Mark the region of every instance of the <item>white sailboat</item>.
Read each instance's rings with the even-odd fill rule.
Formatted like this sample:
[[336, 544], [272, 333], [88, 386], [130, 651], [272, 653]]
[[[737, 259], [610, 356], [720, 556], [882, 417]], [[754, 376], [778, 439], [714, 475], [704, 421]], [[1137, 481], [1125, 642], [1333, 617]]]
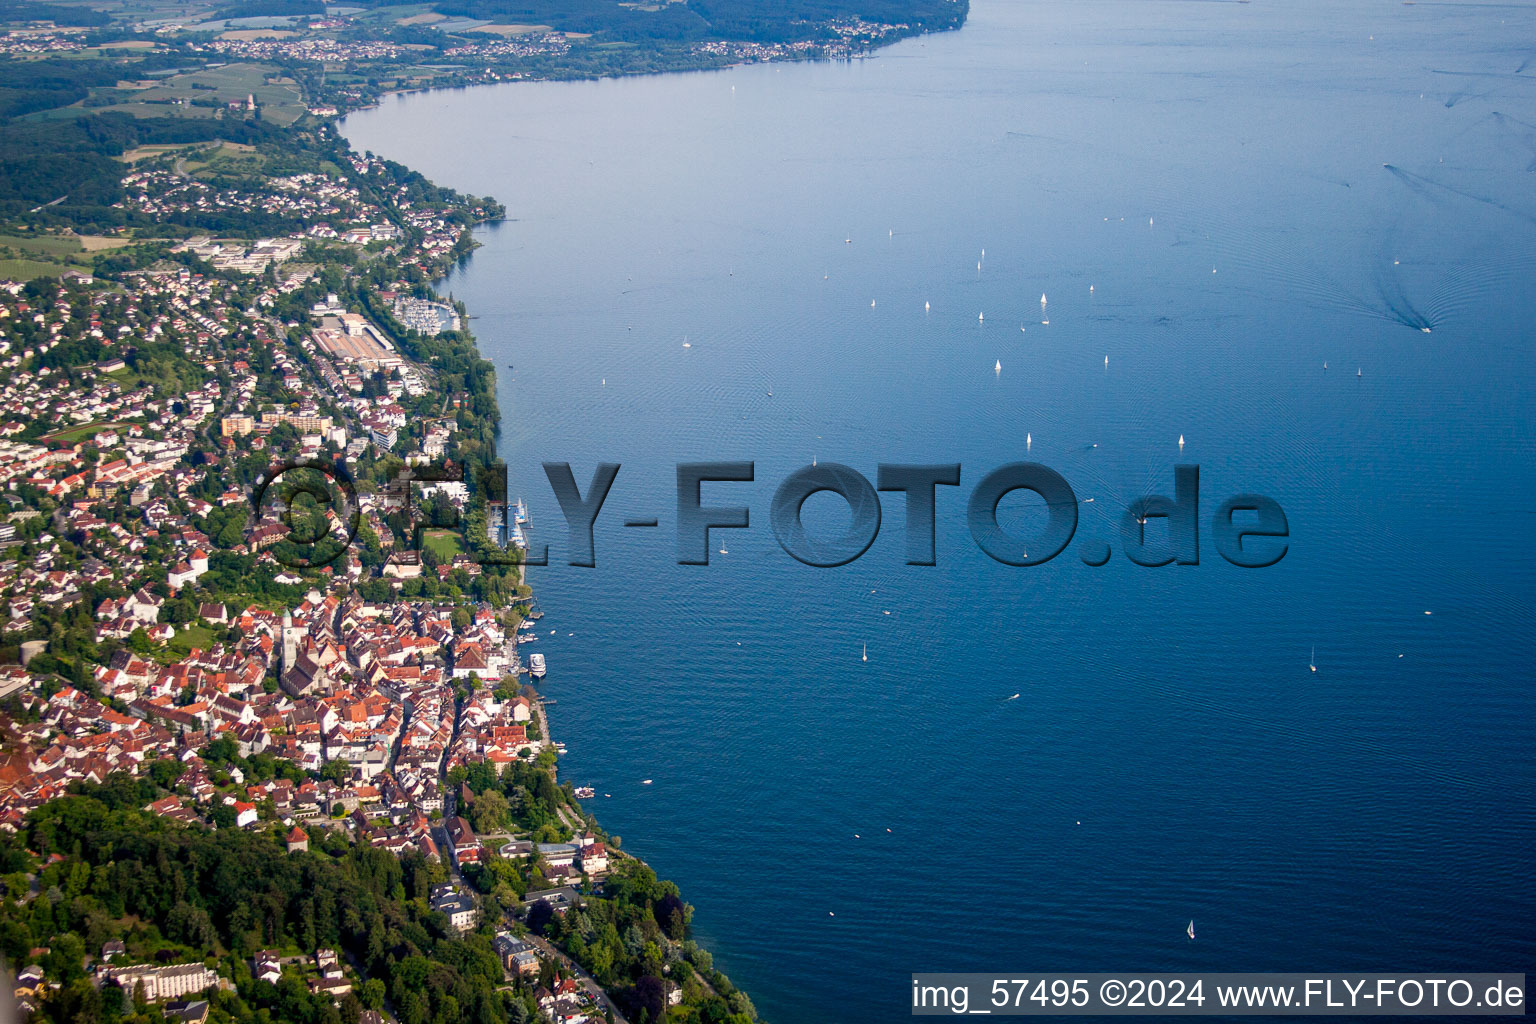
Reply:
[[1000, 375], [1001, 367], [1000, 360], [997, 360], [994, 368], [995, 374]]
[[1183, 435], [1181, 433], [1178, 443], [1181, 452], [1185, 445], [1185, 440]]
[[1193, 921], [1191, 918], [1186, 930], [1188, 937], [1192, 942], [1195, 938], [1195, 930]]
[[1032, 434], [1027, 433], [1026, 438], [1026, 450], [1028, 451], [1032, 446]]
[[978, 322], [984, 322], [984, 313], [979, 312], [978, 317]]
[[867, 643], [863, 645], [862, 662], [868, 662], [867, 649]]
[[930, 312], [931, 308], [931, 303], [925, 300], [925, 313]]

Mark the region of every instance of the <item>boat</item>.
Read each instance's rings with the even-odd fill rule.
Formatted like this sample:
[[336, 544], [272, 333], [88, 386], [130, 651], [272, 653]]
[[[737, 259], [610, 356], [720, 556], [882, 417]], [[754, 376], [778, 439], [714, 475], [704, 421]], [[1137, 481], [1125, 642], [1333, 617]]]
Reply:
[[925, 313], [931, 311], [931, 305], [929, 301], [925, 301]]
[[1020, 693], [1016, 693], [1007, 698], [1008, 702], [1009, 701], [1020, 699], [1021, 695]]
[[984, 322], [984, 313], [979, 312], [978, 317], [978, 322]]
[[653, 780], [649, 778], [642, 780], [641, 784], [649, 786], [653, 784]]
[[1183, 435], [1181, 433], [1178, 444], [1181, 451], [1185, 445], [1185, 440]]
[[1191, 918], [1186, 930], [1188, 936], [1190, 940], [1195, 940], [1195, 930], [1193, 921]]
[[1315, 662], [1315, 645], [1312, 649], [1312, 655], [1309, 664], [1310, 670], [1315, 673], [1317, 669]]
[[1000, 360], [997, 360], [994, 369], [996, 374], [1000, 375], [1001, 367]]
[[546, 662], [543, 653], [534, 653], [530, 655], [529, 664], [529, 669], [530, 675], [534, 678], [543, 678], [546, 673]]
[[1026, 449], [1029, 450], [1032, 446], [1032, 434], [1027, 433], [1026, 438]]
[[867, 643], [863, 645], [862, 661], [866, 662], [868, 661], [867, 650]]
[[1043, 309], [1047, 304], [1047, 299], [1045, 293], [1042, 293], [1040, 303]]

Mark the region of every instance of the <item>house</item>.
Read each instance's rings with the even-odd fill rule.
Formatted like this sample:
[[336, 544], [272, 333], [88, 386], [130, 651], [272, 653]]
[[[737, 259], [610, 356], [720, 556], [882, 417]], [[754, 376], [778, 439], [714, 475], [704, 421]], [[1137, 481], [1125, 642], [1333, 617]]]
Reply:
[[328, 979], [340, 978], [342, 974], [338, 955], [334, 949], [325, 948], [317, 950], [314, 957], [317, 970], [321, 977]]
[[605, 844], [598, 842], [583, 846], [580, 853], [580, 867], [583, 872], [590, 875], [596, 875], [607, 871], [609, 864]]
[[278, 952], [270, 950], [256, 952], [253, 958], [253, 974], [256, 979], [274, 984], [281, 978], [281, 962]]
[[[456, 890], [453, 886], [444, 885], [435, 887], [430, 903], [433, 910], [444, 913], [449, 919], [450, 926], [461, 932], [467, 931], [474, 927], [476, 914], [475, 904], [469, 896]], [[449, 891], [438, 893], [444, 889]]]
[[334, 978], [312, 978], [309, 983], [310, 991], [315, 994], [325, 994], [330, 996], [332, 1000], [339, 1003], [342, 998], [352, 990], [351, 981], [339, 976]]
[[168, 1003], [161, 1009], [168, 1020], [174, 1020], [178, 1019], [186, 1024], [205, 1024], [209, 1014], [209, 1002], [205, 1000], [190, 1001], [180, 1000]]
[[459, 815], [448, 820], [446, 827], [451, 852], [460, 867], [466, 863], [478, 863], [480, 859], [480, 846], [468, 822]]
[[539, 969], [539, 962], [532, 946], [507, 932], [500, 932], [493, 941], [493, 948], [508, 972], [525, 976], [537, 975]]
[[236, 812], [236, 826], [243, 828], [255, 824], [258, 818], [258, 813], [255, 804], [237, 801], [233, 804]]
[[124, 943], [120, 940], [110, 940], [103, 944], [101, 951], [101, 959], [109, 964], [114, 957], [124, 954], [125, 948]]

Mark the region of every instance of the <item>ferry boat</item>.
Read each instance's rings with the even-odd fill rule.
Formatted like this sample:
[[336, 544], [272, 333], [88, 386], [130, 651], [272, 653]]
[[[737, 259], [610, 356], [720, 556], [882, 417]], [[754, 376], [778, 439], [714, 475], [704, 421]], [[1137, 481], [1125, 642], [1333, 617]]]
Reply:
[[529, 664], [529, 669], [530, 675], [534, 678], [541, 678], [545, 676], [546, 672], [546, 662], [543, 653], [535, 653], [530, 655]]
[[595, 797], [595, 788], [588, 786], [578, 786], [573, 789], [574, 796], [579, 799], [590, 799]]

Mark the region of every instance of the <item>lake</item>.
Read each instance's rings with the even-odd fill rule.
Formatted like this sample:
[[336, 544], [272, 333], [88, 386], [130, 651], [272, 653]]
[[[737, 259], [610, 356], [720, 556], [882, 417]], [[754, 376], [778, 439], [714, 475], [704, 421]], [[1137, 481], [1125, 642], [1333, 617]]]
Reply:
[[[554, 730], [570, 747], [561, 778], [596, 787], [595, 814], [695, 904], [694, 933], [770, 1021], [893, 1021], [906, 1017], [910, 971], [1527, 970], [1536, 952], [1536, 759], [1536, 358], [1536, 7], [1497, 5], [982, 0], [961, 32], [905, 41], [864, 60], [578, 83], [519, 84], [397, 97], [344, 122], [351, 142], [509, 209], [442, 289], [467, 302], [482, 351], [498, 368], [503, 454], [552, 565], [529, 573], [546, 618], [540, 623]], [[850, 565], [813, 569], [782, 551], [768, 520], [775, 488], [811, 461], [845, 463], [873, 482], [880, 463], [960, 463], [961, 486], [937, 488], [936, 566], [905, 565], [905, 498], [885, 492], [878, 539]], [[1080, 500], [1076, 538], [1050, 563], [1016, 568], [984, 555], [965, 522], [971, 489], [994, 468], [1027, 459], [1060, 472]], [[1200, 465], [1199, 564], [1147, 569], [1126, 559], [1120, 525], [1138, 497], [1172, 493], [1178, 463]], [[752, 460], [753, 483], [705, 483], [703, 504], [748, 506], [750, 529], [710, 531], [710, 565], [677, 565], [676, 463]], [[1229, 495], [1265, 494], [1283, 506], [1291, 535], [1278, 565], [1239, 569], [1216, 553], [1211, 516]], [[622, 464], [595, 528], [596, 568], [569, 567], [565, 523], [540, 463], [569, 462], [584, 494], [597, 462]], [[1016, 490], [998, 506], [1001, 526], [1029, 537], [1046, 521], [1041, 499]], [[840, 499], [820, 492], [803, 507], [808, 532], [830, 538], [852, 521]], [[1100, 541], [1114, 549], [1101, 568], [1082, 559]]]

